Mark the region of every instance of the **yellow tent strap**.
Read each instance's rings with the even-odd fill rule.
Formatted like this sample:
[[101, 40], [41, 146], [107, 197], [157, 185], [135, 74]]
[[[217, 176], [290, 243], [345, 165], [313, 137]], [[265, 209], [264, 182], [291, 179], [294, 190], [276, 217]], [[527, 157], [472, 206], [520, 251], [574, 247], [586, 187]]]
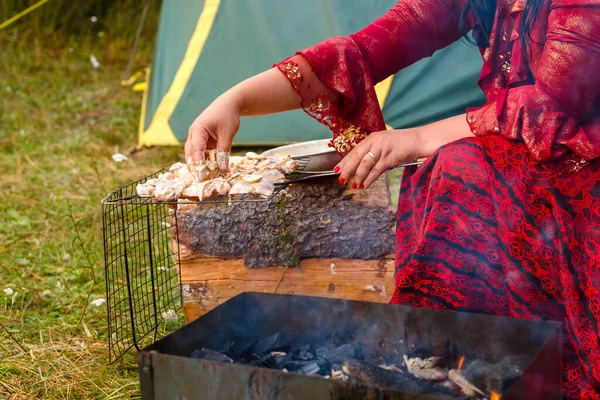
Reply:
[[[375, 90], [380, 108], [383, 110], [386, 100], [391, 88], [394, 77], [392, 74], [391, 76], [380, 82], [375, 86]], [[390, 130], [394, 129], [390, 125], [386, 124], [386, 129]]]
[[138, 71], [126, 80], [122, 80], [120, 84], [123, 87], [131, 87], [135, 84], [142, 78], [146, 76], [146, 75], [144, 71]]
[[379, 105], [382, 110], [383, 110], [385, 102], [390, 91], [391, 87], [394, 77], [394, 75], [389, 76], [389, 77], [375, 85], [375, 90]]
[[1, 30], [8, 26], [22, 17], [39, 7], [48, 2], [50, 0], [40, 0], [39, 2], [33, 5], [21, 12], [17, 14], [11, 18], [0, 24], [0, 30]]
[[179, 143], [170, 126], [169, 120], [181, 98], [190, 78], [199, 59], [217, 14], [221, 0], [205, 0], [204, 8], [200, 15], [196, 28], [190, 40], [184, 57], [169, 89], [162, 99], [157, 109], [154, 114], [152, 121], [147, 131], [140, 135], [139, 142], [139, 146], [150, 145], [178, 145]]

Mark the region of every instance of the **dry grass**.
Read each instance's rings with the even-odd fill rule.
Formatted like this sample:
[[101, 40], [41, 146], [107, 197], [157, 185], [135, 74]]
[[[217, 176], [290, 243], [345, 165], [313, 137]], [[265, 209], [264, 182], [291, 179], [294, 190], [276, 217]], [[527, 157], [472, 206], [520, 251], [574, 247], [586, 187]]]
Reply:
[[76, 398], [99, 399], [134, 398], [138, 394], [137, 371], [132, 356], [115, 366], [108, 366], [102, 356], [106, 351], [105, 343], [88, 338], [79, 337], [73, 338], [67, 334], [56, 332], [49, 329], [40, 330], [40, 342], [26, 345], [28, 352], [23, 352], [18, 345], [7, 349], [4, 343], [2, 348], [9, 356], [3, 356], [3, 365], [1, 378], [2, 392], [10, 398], [21, 399], [44, 398]]
[[[127, 153], [136, 143], [141, 94], [120, 88], [119, 84], [128, 56], [122, 45], [127, 40], [102, 41], [97, 37], [68, 37], [27, 39], [8, 29], [0, 34], [0, 325], [0, 399], [81, 399], [136, 398], [139, 394], [134, 353], [114, 365], [108, 365], [105, 306], [97, 307], [86, 304], [87, 293], [92, 288], [92, 299], [105, 297], [103, 277], [100, 200], [111, 190], [177, 160], [181, 149], [177, 148], [150, 149], [136, 154], [120, 165], [110, 158], [115, 152]], [[73, 225], [66, 216], [69, 202], [86, 250], [90, 255], [96, 281], [94, 285], [85, 255], [73, 242], [75, 237]], [[153, 29], [148, 29], [136, 65], [141, 68], [149, 62]], [[103, 66], [93, 69], [88, 57], [93, 51]], [[86, 311], [79, 329], [78, 321]]]

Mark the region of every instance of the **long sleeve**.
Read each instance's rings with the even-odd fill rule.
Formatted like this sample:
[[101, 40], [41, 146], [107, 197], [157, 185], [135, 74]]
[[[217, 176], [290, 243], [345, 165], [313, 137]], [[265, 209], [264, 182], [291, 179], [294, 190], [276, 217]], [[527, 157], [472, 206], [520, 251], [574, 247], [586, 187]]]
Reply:
[[307, 113], [331, 128], [334, 133], [333, 145], [340, 152], [348, 151], [370, 132], [386, 129], [373, 85], [401, 69], [410, 65], [459, 39], [462, 35], [459, 26], [460, 16], [465, 0], [406, 0], [397, 3], [390, 11], [362, 30], [349, 36], [332, 38], [302, 51], [278, 64], [279, 69], [286, 75], [303, 100], [303, 106]]
[[550, 3], [546, 41], [534, 74], [536, 83], [498, 90], [495, 100], [481, 107], [468, 110], [467, 119], [476, 135], [498, 133], [510, 139], [523, 141], [537, 161], [550, 161], [561, 157], [570, 151], [586, 161], [600, 157], [600, 0], [557, 0]]

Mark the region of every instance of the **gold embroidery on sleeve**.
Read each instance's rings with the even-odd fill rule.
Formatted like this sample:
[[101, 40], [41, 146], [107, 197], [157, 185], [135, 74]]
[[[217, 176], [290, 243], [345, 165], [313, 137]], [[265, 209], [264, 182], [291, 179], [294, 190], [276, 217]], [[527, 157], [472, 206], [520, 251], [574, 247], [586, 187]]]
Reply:
[[299, 90], [301, 81], [302, 82], [303, 78], [300, 72], [300, 67], [296, 64], [291, 62], [287, 62], [284, 67], [285, 72], [287, 77], [294, 87], [295, 90]]

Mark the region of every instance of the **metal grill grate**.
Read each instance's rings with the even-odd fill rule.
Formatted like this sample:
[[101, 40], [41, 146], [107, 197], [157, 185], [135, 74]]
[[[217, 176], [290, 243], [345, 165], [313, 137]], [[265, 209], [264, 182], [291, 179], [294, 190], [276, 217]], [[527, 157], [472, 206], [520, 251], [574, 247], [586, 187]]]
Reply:
[[[102, 200], [105, 268], [108, 317], [109, 358], [113, 363], [134, 346], [138, 350], [155, 341], [165, 314], [174, 315], [181, 307], [180, 270], [178, 240], [172, 241], [173, 235], [177, 235], [177, 216], [175, 202], [159, 202], [153, 199], [138, 197], [136, 190], [136, 186], [167, 171], [164, 169], [118, 189]], [[216, 196], [200, 201], [191, 201], [187, 204], [233, 203], [254, 201], [268, 201], [278, 194], [283, 188], [277, 186], [273, 195], [267, 198], [258, 195]], [[299, 158], [299, 170], [287, 176], [288, 180], [297, 179], [311, 159]]]
[[132, 347], [140, 348], [154, 341], [164, 313], [171, 315], [181, 308], [181, 291], [179, 283], [179, 265], [177, 255], [178, 249], [173, 250], [171, 243], [171, 220], [176, 224], [176, 218], [170, 218], [169, 207], [164, 204], [149, 202], [133, 202], [121, 199], [131, 198], [136, 192], [136, 185], [156, 176], [163, 171], [159, 171], [138, 181], [120, 188], [102, 201], [104, 238], [104, 249], [108, 313], [109, 355], [110, 361], [114, 362]]
[[[181, 204], [177, 201], [173, 201], [167, 202], [163, 201], [159, 202], [152, 198], [138, 196], [136, 190], [137, 183], [143, 183], [152, 178], [158, 177], [158, 175], [167, 171], [167, 168], [145, 177], [129, 185], [122, 187], [103, 200], [103, 204], [110, 203], [121, 203], [131, 205], [136, 204], [151, 205], [172, 205]], [[272, 195], [266, 197], [254, 194], [230, 195], [220, 195], [212, 196], [201, 201], [187, 200], [189, 204], [203, 204], [228, 203], [230, 204], [242, 202], [261, 202], [270, 200], [278, 194], [284, 187], [277, 185]], [[292, 181], [303, 175], [304, 169], [310, 161], [310, 157], [295, 158], [299, 166], [295, 172], [286, 175], [286, 181]]]

